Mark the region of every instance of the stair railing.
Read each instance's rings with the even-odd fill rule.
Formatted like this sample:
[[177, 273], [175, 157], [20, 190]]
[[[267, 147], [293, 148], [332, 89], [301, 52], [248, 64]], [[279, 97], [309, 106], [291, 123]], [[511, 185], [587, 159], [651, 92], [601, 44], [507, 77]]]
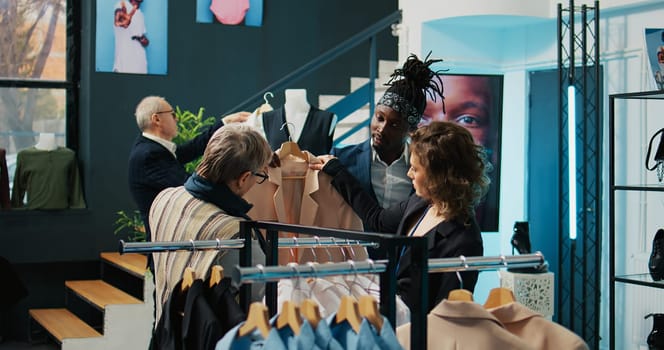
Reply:
[[334, 144], [336, 145], [360, 129], [369, 125], [370, 118], [373, 114], [375, 101], [375, 82], [378, 72], [377, 67], [378, 63], [376, 46], [377, 36], [381, 31], [401, 21], [402, 14], [400, 9], [384, 18], [346, 40], [261, 90], [246, 100], [230, 109], [226, 114], [242, 110], [248, 110], [253, 105], [258, 105], [266, 92], [280, 91], [287, 88], [294, 82], [315, 71], [345, 53], [368, 40], [370, 44], [369, 53], [369, 82], [326, 109], [335, 114], [339, 122], [368, 103], [370, 109], [369, 118], [355, 126], [350, 130], [335, 139]]

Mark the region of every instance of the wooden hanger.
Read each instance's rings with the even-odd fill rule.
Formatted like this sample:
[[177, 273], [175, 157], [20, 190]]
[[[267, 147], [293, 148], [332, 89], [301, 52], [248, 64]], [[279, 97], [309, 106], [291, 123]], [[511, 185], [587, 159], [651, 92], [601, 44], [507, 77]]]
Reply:
[[318, 304], [312, 299], [305, 299], [300, 306], [301, 315], [311, 324], [313, 329], [315, 330], [318, 324], [322, 319], [322, 318]]
[[282, 306], [281, 311], [276, 321], [276, 325], [277, 329], [282, 329], [288, 325], [295, 335], [299, 335], [302, 321], [299, 309], [294, 302], [288, 300], [283, 302]]
[[224, 270], [222, 266], [220, 265], [213, 265], [210, 272], [209, 287], [213, 287], [221, 282], [221, 281], [224, 277]]
[[354, 298], [350, 296], [343, 296], [341, 299], [339, 308], [337, 311], [335, 319], [335, 323], [340, 323], [346, 321], [350, 324], [355, 333], [359, 333], [361, 322], [361, 318], [359, 313], [358, 304]]
[[383, 317], [379, 310], [377, 300], [373, 296], [369, 295], [362, 295], [359, 300], [359, 307], [360, 315], [369, 321], [376, 329], [379, 334], [383, 323]]
[[186, 267], [183, 273], [183, 275], [181, 287], [181, 291], [185, 291], [191, 287], [196, 278], [196, 274], [194, 269], [191, 267]]
[[471, 292], [467, 290], [463, 289], [456, 289], [451, 291], [450, 291], [448, 295], [448, 300], [453, 301], [462, 301], [473, 302], [473, 296]]
[[300, 148], [296, 142], [291, 141], [287, 141], [282, 143], [280, 148], [279, 155], [280, 159], [283, 159], [289, 155], [305, 160], [307, 160], [307, 158]]
[[508, 304], [516, 301], [515, 297], [512, 290], [507, 288], [499, 287], [491, 290], [489, 295], [484, 305], [484, 308], [487, 309], [496, 307]]
[[267, 339], [270, 331], [268, 308], [261, 302], [253, 302], [250, 306], [247, 318], [245, 323], [239, 328], [238, 333], [239, 336], [244, 336], [251, 333], [256, 329], [259, 330], [264, 339]]
[[[287, 133], [289, 137], [288, 141], [282, 143], [280, 148], [279, 155], [279, 159], [283, 159], [289, 155], [305, 160], [307, 160], [307, 158], [300, 148], [298, 144], [292, 140], [292, 132], [287, 128]], [[287, 122], [282, 125], [280, 129], [286, 128], [294, 124]]]

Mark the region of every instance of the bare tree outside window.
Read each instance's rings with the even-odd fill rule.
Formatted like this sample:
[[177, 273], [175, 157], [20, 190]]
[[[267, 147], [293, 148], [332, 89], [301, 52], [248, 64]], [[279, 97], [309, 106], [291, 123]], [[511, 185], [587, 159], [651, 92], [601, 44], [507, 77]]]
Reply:
[[56, 133], [59, 145], [65, 145], [67, 87], [71, 84], [67, 80], [67, 39], [66, 0], [0, 0], [0, 148], [5, 148], [10, 155], [35, 144], [37, 135], [41, 132]]

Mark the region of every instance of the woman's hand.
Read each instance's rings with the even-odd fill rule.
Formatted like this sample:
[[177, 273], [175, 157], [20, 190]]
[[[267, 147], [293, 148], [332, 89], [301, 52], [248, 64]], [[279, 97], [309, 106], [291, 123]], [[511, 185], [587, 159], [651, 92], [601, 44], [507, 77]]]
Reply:
[[335, 156], [329, 155], [322, 155], [317, 157], [316, 158], [321, 162], [311, 163], [310, 162], [309, 167], [314, 170], [322, 170], [322, 169], [329, 160], [336, 158]]

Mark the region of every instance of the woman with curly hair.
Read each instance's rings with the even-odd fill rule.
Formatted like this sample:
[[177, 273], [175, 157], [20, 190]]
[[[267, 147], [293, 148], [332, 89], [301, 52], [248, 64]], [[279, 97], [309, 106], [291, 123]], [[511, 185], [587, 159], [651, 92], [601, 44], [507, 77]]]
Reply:
[[[463, 256], [482, 256], [483, 244], [480, 230], [475, 218], [474, 209], [488, 188], [487, 165], [483, 148], [475, 143], [470, 133], [464, 127], [448, 122], [433, 122], [418, 129], [411, 135], [410, 156], [411, 163], [408, 174], [415, 191], [408, 199], [387, 208], [382, 208], [361, 186], [346, 169], [337, 158], [330, 156], [320, 156], [322, 164], [311, 166], [315, 169], [319, 169], [333, 177], [332, 184], [352, 207], [370, 231], [396, 234], [406, 236], [424, 236], [428, 238], [428, 258], [445, 258]], [[429, 311], [446, 298], [451, 290], [463, 288], [472, 292], [477, 282], [478, 271], [461, 272], [462, 285], [455, 272], [429, 274], [429, 301], [417, 300], [418, 291], [411, 288], [411, 278], [410, 274], [411, 256], [410, 248], [402, 249], [397, 266], [397, 293], [411, 309], [424, 302], [428, 302]]]

